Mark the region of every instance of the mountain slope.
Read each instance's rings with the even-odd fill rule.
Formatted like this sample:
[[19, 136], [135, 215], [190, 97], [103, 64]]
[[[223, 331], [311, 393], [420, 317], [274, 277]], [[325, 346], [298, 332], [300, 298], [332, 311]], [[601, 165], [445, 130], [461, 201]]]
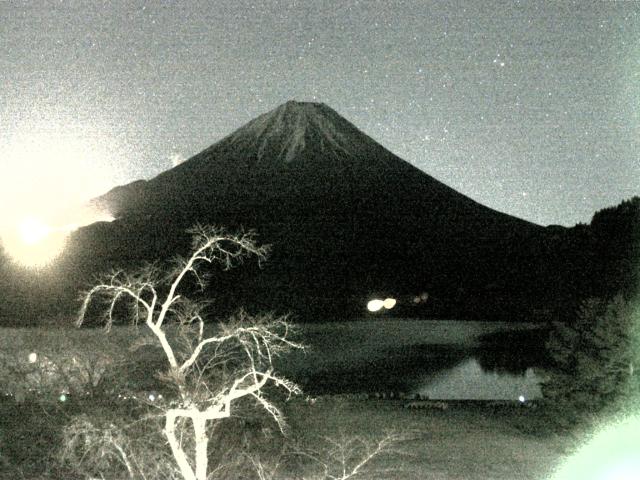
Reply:
[[195, 204], [205, 203], [213, 199], [230, 199], [246, 204], [257, 202], [288, 201], [292, 196], [310, 201], [330, 198], [343, 201], [346, 209], [379, 197], [395, 196], [394, 201], [433, 209], [428, 215], [437, 215], [442, 209], [451, 210], [456, 209], [466, 213], [480, 213], [521, 228], [531, 228], [531, 224], [490, 210], [462, 195], [395, 156], [324, 104], [288, 102], [272, 111], [260, 116], [197, 155], [147, 182], [138, 182], [116, 189], [96, 201], [111, 208], [114, 215], [119, 216], [158, 208], [164, 210], [184, 203]]
[[368, 295], [378, 291], [401, 296], [427, 290], [440, 300], [443, 311], [462, 301], [462, 312], [472, 299], [487, 298], [489, 288], [492, 295], [504, 297], [523, 274], [522, 263], [528, 264], [527, 276], [537, 267], [520, 245], [542, 233], [543, 228], [489, 209], [450, 188], [391, 153], [324, 104], [288, 102], [250, 122], [192, 158], [150, 180], [120, 187], [93, 201], [97, 205], [108, 208], [117, 219], [113, 224], [90, 227], [77, 234], [76, 242], [88, 258], [92, 256], [118, 263], [165, 257], [185, 248], [182, 231], [195, 222], [257, 229], [263, 241], [273, 244], [272, 260], [264, 271], [249, 273], [256, 278], [247, 278], [252, 297], [260, 304], [297, 310], [315, 305], [322, 310], [334, 305], [359, 311]]

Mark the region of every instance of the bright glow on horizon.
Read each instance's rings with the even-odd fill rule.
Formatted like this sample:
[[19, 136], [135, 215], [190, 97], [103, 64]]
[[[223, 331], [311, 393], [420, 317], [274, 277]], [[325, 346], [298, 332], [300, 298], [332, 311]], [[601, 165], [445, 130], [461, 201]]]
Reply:
[[18, 226], [18, 230], [22, 241], [28, 245], [34, 245], [44, 240], [51, 232], [51, 227], [38, 218], [32, 217], [27, 217], [22, 220]]
[[68, 232], [59, 229], [55, 229], [43, 221], [35, 217], [27, 217], [12, 229], [4, 229], [1, 240], [5, 252], [16, 262], [26, 267], [38, 268], [48, 265], [61, 253], [67, 240]]
[[5, 252], [19, 264], [30, 267], [41, 267], [50, 263], [61, 253], [70, 232], [82, 226], [99, 221], [114, 220], [108, 212], [100, 212], [86, 204], [88, 200], [106, 192], [115, 183], [115, 176], [110, 167], [110, 161], [117, 151], [109, 137], [88, 125], [71, 125], [64, 122], [56, 123], [56, 117], [45, 112], [37, 112], [42, 120], [34, 123], [17, 125], [14, 130], [4, 132], [0, 144], [0, 203], [3, 207], [0, 217], [0, 242]]
[[38, 268], [52, 263], [61, 252], [66, 244], [69, 234], [81, 227], [99, 221], [113, 221], [114, 219], [111, 215], [91, 209], [77, 209], [64, 212], [76, 222], [57, 226], [53, 226], [47, 222], [37, 217], [29, 216], [22, 219], [15, 225], [4, 226], [0, 230], [0, 245], [9, 256], [16, 262], [24, 266]]
[[635, 416], [607, 426], [598, 432], [563, 465], [551, 479], [555, 480], [626, 480], [637, 479], [640, 471], [640, 417]]

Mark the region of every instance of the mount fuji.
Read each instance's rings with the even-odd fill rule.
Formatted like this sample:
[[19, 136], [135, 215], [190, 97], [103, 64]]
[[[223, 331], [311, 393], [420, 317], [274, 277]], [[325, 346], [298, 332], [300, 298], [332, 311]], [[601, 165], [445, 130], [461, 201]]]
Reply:
[[[272, 257], [263, 270], [249, 268], [245, 275], [234, 273], [229, 278], [243, 280], [243, 288], [233, 290], [233, 295], [259, 307], [289, 310], [301, 315], [359, 315], [372, 294], [398, 297], [398, 313], [484, 319], [498, 304], [510, 311], [509, 304], [523, 297], [521, 287], [531, 288], [538, 262], [528, 245], [545, 233], [545, 228], [485, 207], [444, 184], [391, 153], [325, 104], [290, 101], [260, 116], [193, 157], [150, 180], [141, 180], [119, 187], [91, 201], [93, 206], [109, 211], [116, 221], [88, 226], [76, 232], [73, 262], [91, 266], [92, 270], [108, 265], [130, 265], [141, 260], [165, 259], [187, 248], [184, 230], [196, 222], [256, 230], [261, 241], [272, 245]], [[430, 301], [420, 306], [412, 305], [411, 298], [427, 291]]]

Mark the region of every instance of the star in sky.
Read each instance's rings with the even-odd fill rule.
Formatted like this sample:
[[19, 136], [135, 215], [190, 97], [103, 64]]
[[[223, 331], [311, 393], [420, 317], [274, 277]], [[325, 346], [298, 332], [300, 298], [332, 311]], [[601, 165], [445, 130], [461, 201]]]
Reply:
[[[110, 151], [111, 185], [151, 177], [173, 166], [172, 154], [191, 157], [251, 119], [291, 99], [325, 102], [382, 145], [422, 170], [485, 205], [544, 225], [588, 222], [595, 211], [640, 193], [640, 107], [640, 24], [636, 2], [450, 2], [420, 1], [353, 2], [237, 1], [157, 3], [117, 2], [46, 2], [1, 2], [2, 38], [0, 65], [3, 99], [0, 109], [0, 153], [21, 148], [11, 140], [42, 123], [87, 132]], [[528, 192], [527, 201], [513, 202], [519, 192]]]

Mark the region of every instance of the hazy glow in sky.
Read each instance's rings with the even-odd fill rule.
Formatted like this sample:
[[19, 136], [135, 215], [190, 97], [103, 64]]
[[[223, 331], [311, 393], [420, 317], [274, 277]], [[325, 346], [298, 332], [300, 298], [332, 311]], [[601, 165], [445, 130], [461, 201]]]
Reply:
[[26, 217], [18, 223], [17, 229], [4, 228], [1, 239], [3, 248], [14, 261], [21, 265], [28, 267], [43, 267], [53, 262], [63, 249], [69, 232], [53, 228], [40, 219], [33, 217]]
[[152, 176], [199, 152], [246, 122], [290, 99], [323, 101], [395, 154], [459, 191], [488, 206], [542, 224], [588, 222], [595, 211], [640, 193], [640, 9], [635, 1], [472, 1], [390, 0], [382, 2], [353, 1], [233, 0], [174, 2], [62, 2], [47, 0], [0, 2], [1, 33], [0, 78], [3, 96], [0, 106], [0, 131], [52, 109], [63, 109], [74, 123], [108, 126], [116, 143], [126, 148], [115, 160], [113, 185]]
[[72, 125], [58, 125], [24, 125], [12, 135], [3, 137], [0, 147], [0, 159], [2, 170], [0, 181], [0, 196], [3, 205], [11, 206], [3, 213], [1, 221], [20, 219], [27, 214], [38, 215], [49, 218], [63, 210], [104, 192], [111, 187], [113, 176], [109, 170], [110, 159], [109, 138], [90, 138], [85, 131], [73, 129]]
[[44, 240], [51, 232], [51, 227], [39, 219], [31, 217], [25, 217], [20, 222], [18, 226], [18, 232], [21, 241], [27, 245], [34, 245]]
[[88, 200], [108, 190], [114, 181], [110, 166], [114, 152], [109, 151], [110, 139], [85, 127], [55, 123], [55, 117], [45, 121], [23, 125], [16, 125], [13, 131], [7, 131], [0, 142], [0, 202], [3, 206], [0, 218], [0, 239], [5, 250], [19, 263], [31, 266], [39, 266], [47, 263], [60, 253], [69, 232], [78, 227], [99, 220], [109, 220], [107, 212], [97, 212], [83, 204]]

